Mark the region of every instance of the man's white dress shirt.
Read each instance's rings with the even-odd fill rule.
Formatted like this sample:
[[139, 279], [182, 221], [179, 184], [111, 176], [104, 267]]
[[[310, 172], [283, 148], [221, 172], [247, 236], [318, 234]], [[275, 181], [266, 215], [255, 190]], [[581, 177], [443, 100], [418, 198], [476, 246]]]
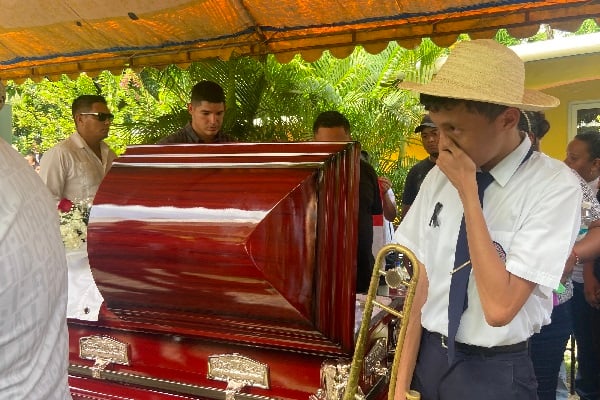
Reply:
[[[108, 172], [117, 156], [105, 143], [101, 141], [101, 161], [79, 134], [75, 132], [70, 137], [59, 143], [44, 154], [40, 164], [40, 176], [52, 193], [57, 202], [64, 198], [74, 201], [91, 201], [95, 195], [100, 184]], [[69, 297], [66, 317], [93, 321], [97, 320], [99, 311], [103, 298], [96, 286], [91, 271], [87, 254], [87, 248], [85, 242], [79, 249], [67, 251], [67, 260], [69, 268]]]
[[25, 399], [29, 400], [70, 399], [67, 377], [68, 357], [68, 335], [65, 315], [67, 299], [67, 268], [64, 249], [59, 230], [59, 221], [55, 203], [50, 193], [38, 176], [21, 155], [14, 151], [8, 143], [0, 138], [0, 400]]
[[[483, 210], [490, 235], [506, 265], [506, 270], [512, 274], [538, 284], [514, 319], [504, 327], [492, 327], [486, 323], [477, 290], [475, 277], [472, 271], [468, 288], [468, 307], [462, 317], [456, 338], [457, 342], [486, 347], [515, 344], [527, 339], [549, 322], [553, 304], [551, 291], [558, 286], [566, 260], [578, 232], [580, 222], [581, 190], [575, 177], [566, 164], [535, 151], [528, 160], [522, 163], [530, 147], [530, 140], [526, 137], [521, 144], [489, 172], [495, 179], [484, 193]], [[448, 297], [458, 232], [463, 214], [463, 208], [457, 190], [436, 165], [426, 177], [414, 203], [395, 233], [394, 241], [412, 249], [418, 259], [425, 265], [429, 286], [427, 299], [422, 309], [422, 326], [427, 330], [447, 335], [448, 319]], [[438, 225], [430, 223], [438, 203], [442, 205], [436, 217]]]

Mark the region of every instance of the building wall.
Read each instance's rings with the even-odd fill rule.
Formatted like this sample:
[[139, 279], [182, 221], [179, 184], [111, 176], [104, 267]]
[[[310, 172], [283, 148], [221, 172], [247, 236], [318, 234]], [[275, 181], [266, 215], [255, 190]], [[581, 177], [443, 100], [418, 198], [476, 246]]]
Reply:
[[547, 119], [550, 123], [551, 127], [550, 131], [542, 141], [541, 147], [542, 151], [554, 158], [564, 159], [566, 146], [570, 139], [568, 130], [569, 112], [569, 105], [574, 102], [595, 101], [600, 102], [600, 53], [577, 55], [565, 57], [530, 61], [526, 62], [526, 87], [543, 91], [560, 99], [561, 105], [555, 109], [549, 110], [545, 112]]

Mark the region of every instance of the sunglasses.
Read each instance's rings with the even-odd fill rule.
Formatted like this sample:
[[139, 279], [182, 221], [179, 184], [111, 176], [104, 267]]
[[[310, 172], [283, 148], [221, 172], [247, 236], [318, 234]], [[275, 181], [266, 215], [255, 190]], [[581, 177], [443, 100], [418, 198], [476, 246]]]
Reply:
[[111, 123], [114, 119], [114, 115], [110, 113], [94, 112], [83, 112], [79, 114], [82, 115], [89, 115], [94, 116], [99, 120], [97, 121], [103, 122], [107, 120], [108, 119]]

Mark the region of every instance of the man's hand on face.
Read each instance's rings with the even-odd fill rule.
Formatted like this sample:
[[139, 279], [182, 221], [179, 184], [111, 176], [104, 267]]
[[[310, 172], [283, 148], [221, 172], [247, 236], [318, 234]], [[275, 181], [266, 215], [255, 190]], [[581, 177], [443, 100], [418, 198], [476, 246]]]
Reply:
[[442, 134], [440, 137], [439, 146], [440, 152], [436, 162], [441, 171], [447, 176], [450, 181], [457, 189], [460, 194], [465, 184], [475, 182], [475, 173], [477, 169], [475, 164], [471, 158], [449, 137]]

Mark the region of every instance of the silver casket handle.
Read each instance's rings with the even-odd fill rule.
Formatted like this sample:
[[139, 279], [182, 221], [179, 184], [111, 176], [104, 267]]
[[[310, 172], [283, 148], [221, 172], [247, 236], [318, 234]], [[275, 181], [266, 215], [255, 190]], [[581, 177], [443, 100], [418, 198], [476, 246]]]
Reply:
[[94, 360], [95, 362], [91, 369], [93, 378], [101, 379], [101, 372], [111, 363], [126, 365], [130, 365], [130, 359], [129, 355], [130, 351], [129, 345], [107, 336], [89, 336], [79, 338], [79, 352], [82, 359]]
[[212, 355], [208, 357], [208, 378], [227, 382], [227, 386], [225, 390], [226, 400], [235, 400], [235, 395], [240, 392], [247, 386], [269, 389], [269, 366], [252, 359], [236, 353], [230, 354]]

